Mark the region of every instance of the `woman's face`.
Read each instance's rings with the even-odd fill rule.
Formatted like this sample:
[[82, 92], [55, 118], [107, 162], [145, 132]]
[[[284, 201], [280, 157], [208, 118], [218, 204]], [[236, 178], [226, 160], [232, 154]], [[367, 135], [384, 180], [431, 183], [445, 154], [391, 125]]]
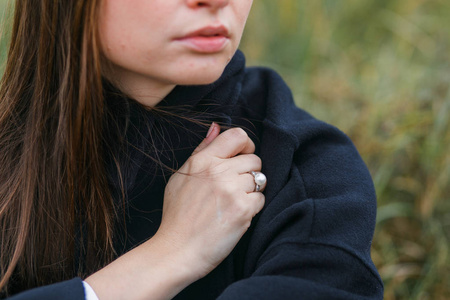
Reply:
[[[235, 52], [240, 41], [246, 20], [252, 4], [252, 0], [132, 0], [102, 0], [99, 22], [99, 32], [103, 55], [112, 63], [112, 72], [107, 75], [120, 84], [126, 92], [137, 98], [150, 96], [154, 99], [163, 97], [177, 84], [189, 85], [206, 84], [218, 79]], [[152, 105], [147, 98], [146, 104]]]

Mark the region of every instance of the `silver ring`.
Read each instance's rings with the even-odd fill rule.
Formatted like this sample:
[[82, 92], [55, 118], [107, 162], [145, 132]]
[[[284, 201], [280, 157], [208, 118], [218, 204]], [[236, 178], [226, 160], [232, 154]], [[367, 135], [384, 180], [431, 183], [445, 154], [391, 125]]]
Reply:
[[253, 175], [255, 184], [255, 192], [262, 192], [265, 188], [267, 183], [267, 179], [265, 175], [263, 173], [254, 171], [249, 172]]

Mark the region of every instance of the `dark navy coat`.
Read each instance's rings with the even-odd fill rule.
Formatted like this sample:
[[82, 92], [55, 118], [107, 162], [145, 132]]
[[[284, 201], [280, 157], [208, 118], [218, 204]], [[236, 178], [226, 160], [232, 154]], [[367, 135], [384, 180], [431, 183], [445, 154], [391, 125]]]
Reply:
[[[370, 174], [350, 139], [337, 129], [312, 117], [294, 104], [290, 90], [279, 76], [271, 70], [263, 68], [246, 68], [243, 54], [238, 51], [219, 80], [208, 86], [178, 86], [156, 107], [173, 113], [144, 110], [131, 100], [128, 105], [129, 121], [126, 126], [126, 137], [132, 144], [124, 158], [127, 197], [126, 216], [126, 228], [118, 226], [116, 248], [120, 254], [151, 237], [157, 230], [160, 223], [164, 188], [170, 172], [133, 148], [139, 147], [148, 155], [159, 158], [167, 167], [179, 168], [205, 136], [208, 127], [176, 116], [183, 115], [208, 123], [217, 121], [223, 128], [239, 126], [245, 129], [256, 144], [256, 153], [262, 158], [263, 170], [268, 179], [265, 207], [254, 219], [250, 228], [230, 255], [213, 271], [178, 294], [175, 299], [218, 299], [222, 300], [251, 299], [383, 299], [383, 284], [370, 256], [370, 249], [374, 231], [376, 211], [376, 197]], [[39, 288], [18, 295], [12, 299], [84, 299], [84, 291], [81, 279], [76, 277], [71, 280]], [[111, 185], [114, 191], [116, 178], [111, 168]]]

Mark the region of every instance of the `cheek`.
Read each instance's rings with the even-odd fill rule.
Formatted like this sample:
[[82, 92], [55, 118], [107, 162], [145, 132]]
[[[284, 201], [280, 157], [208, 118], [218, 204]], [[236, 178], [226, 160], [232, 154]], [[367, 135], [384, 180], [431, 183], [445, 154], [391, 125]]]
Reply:
[[239, 7], [238, 8], [237, 13], [239, 20], [245, 23], [247, 19], [251, 9], [253, 1], [249, 0], [240, 0], [238, 4]]
[[137, 54], [140, 49], [151, 48], [155, 46], [161, 38], [157, 33], [162, 31], [167, 27], [165, 23], [167, 20], [163, 16], [167, 15], [166, 6], [160, 4], [153, 7], [154, 2], [145, 0], [134, 0], [133, 5], [130, 5], [129, 0], [103, 0], [100, 10], [99, 19], [99, 31], [101, 47], [105, 55], [109, 58], [109, 56], [122, 55], [126, 53]]
[[235, 17], [235, 18], [237, 26], [239, 26], [239, 33], [242, 35], [247, 19], [249, 15], [252, 4], [252, 1], [240, 0], [242, 1], [236, 2], [234, 9]]
[[134, 44], [130, 42], [130, 39], [125, 30], [125, 32], [120, 28], [116, 28], [114, 24], [110, 24], [111, 26], [104, 24], [103, 26], [103, 30], [100, 30], [100, 36], [101, 50], [103, 55], [110, 61], [114, 63], [118, 63], [124, 55], [124, 54], [133, 53], [135, 50], [133, 46]]
[[103, 0], [101, 6], [99, 17], [99, 33], [101, 48], [104, 55], [110, 60], [114, 55], [114, 52], [122, 51], [126, 50], [127, 46], [129, 45], [127, 31], [127, 14], [122, 9], [120, 0], [118, 1]]
[[251, 9], [252, 1], [243, 1], [234, 7], [235, 20], [236, 28], [235, 26], [236, 32], [236, 38], [233, 42], [233, 47], [237, 48], [240, 42], [244, 29], [250, 10]]

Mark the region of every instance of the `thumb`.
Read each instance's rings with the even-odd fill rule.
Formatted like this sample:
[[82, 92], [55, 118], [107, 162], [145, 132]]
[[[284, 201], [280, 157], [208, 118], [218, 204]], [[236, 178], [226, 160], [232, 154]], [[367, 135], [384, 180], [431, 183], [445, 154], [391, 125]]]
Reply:
[[196, 154], [205, 148], [219, 135], [220, 131], [220, 127], [217, 123], [213, 122], [212, 123], [205, 138], [197, 147], [193, 152], [192, 155], [194, 155]]

